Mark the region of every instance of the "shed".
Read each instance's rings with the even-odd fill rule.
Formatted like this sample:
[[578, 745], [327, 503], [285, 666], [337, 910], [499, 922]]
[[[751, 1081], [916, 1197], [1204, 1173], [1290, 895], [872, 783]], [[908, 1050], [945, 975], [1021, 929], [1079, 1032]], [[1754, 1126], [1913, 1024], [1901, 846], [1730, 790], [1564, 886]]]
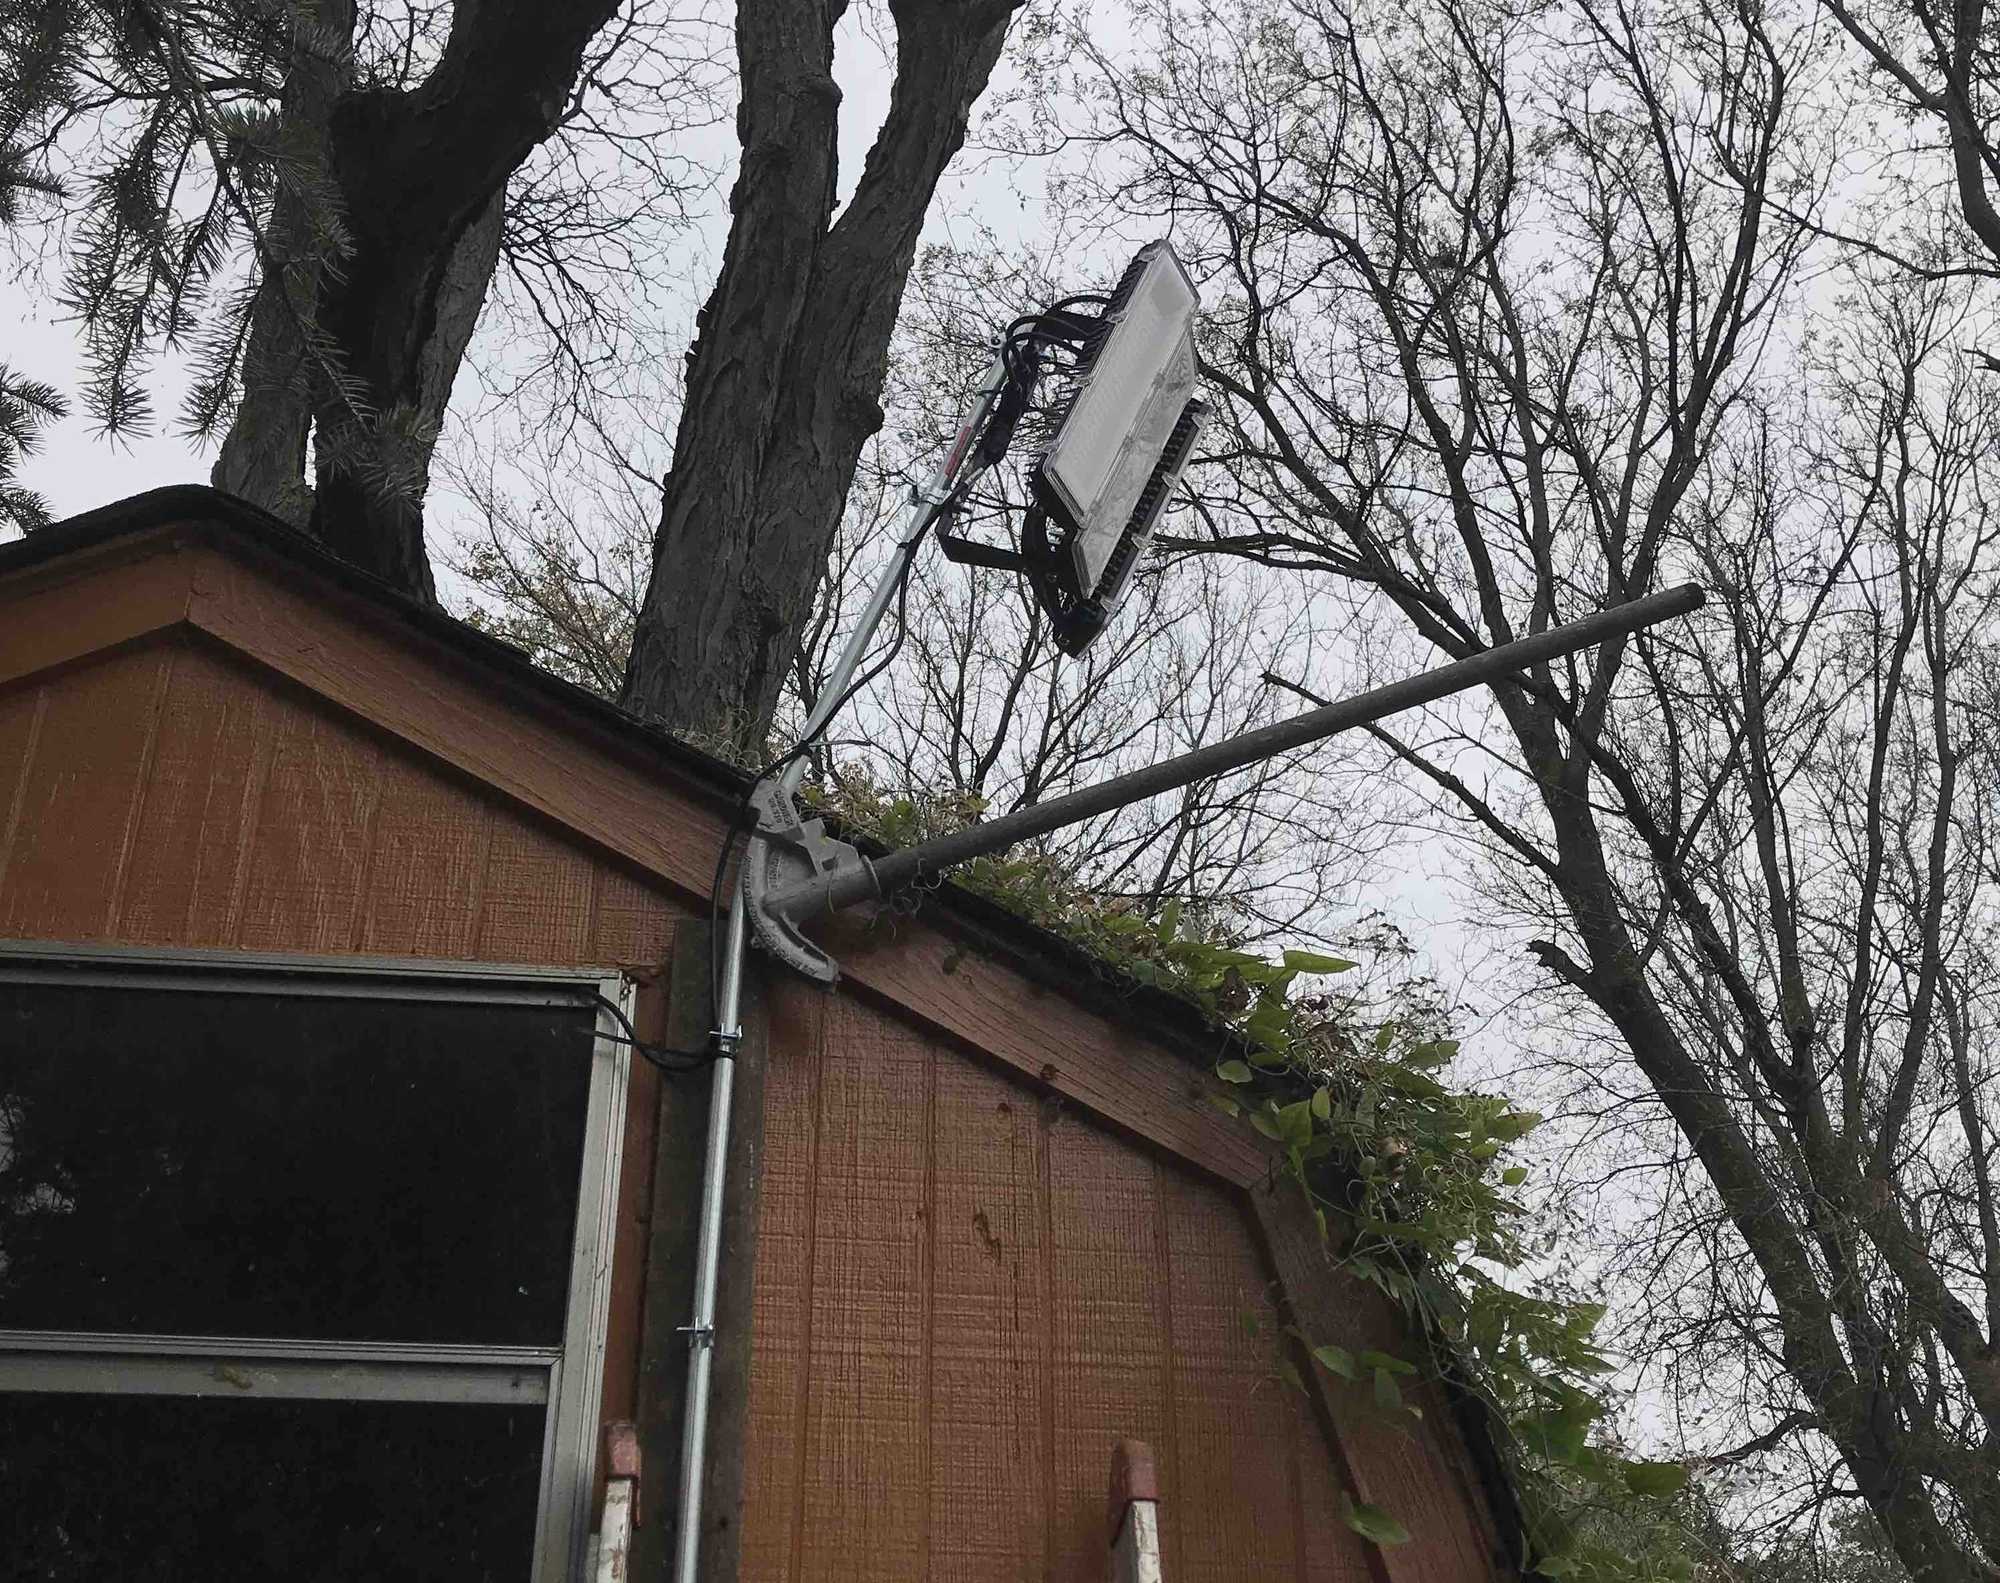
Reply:
[[[632, 1576], [663, 1577], [677, 1463], [706, 1076], [663, 1078], [618, 1038], [626, 1014], [644, 1039], [685, 1048], [707, 1027], [711, 871], [742, 776], [528, 665], [515, 651], [351, 570], [275, 520], [205, 488], [143, 494], [0, 549], [0, 1574], [36, 1578], [579, 1578], [604, 1504], [603, 1424], [632, 1421], [641, 1451]], [[845, 979], [830, 993], [756, 964], [736, 1094], [702, 1553], [704, 1579], [1100, 1579], [1107, 1574], [1106, 1478], [1115, 1442], [1144, 1440], [1158, 1462], [1164, 1578], [1459, 1583], [1516, 1576], [1517, 1520], [1476, 1416], [1425, 1383], [1421, 1418], [1391, 1419], [1304, 1359], [1297, 1338], [1392, 1350], [1420, 1345], [1378, 1293], [1337, 1273], [1253, 1134], [1208, 1103], [1214, 1042], [1169, 1002], [1116, 983], [1051, 936], [950, 890], [839, 943]], [[1394, 1512], [1412, 1541], [1378, 1550], [1341, 1519], [1347, 1498]]]

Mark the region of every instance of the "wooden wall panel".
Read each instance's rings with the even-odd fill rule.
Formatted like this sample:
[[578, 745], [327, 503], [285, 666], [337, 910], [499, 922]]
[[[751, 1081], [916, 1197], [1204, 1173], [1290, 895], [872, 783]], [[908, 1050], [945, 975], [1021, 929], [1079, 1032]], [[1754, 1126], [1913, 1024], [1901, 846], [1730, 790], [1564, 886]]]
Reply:
[[745, 1497], [746, 1523], [740, 1554], [743, 1578], [796, 1578], [808, 1427], [813, 1330], [811, 1302], [819, 1196], [817, 1158], [824, 994], [801, 983], [782, 980], [769, 990], [763, 1183], [753, 1312], [754, 1354], [750, 1393]]
[[1173, 1583], [1230, 1583], [1243, 1577], [1294, 1577], [1298, 1569], [1295, 1447], [1289, 1430], [1292, 1407], [1277, 1367], [1285, 1339], [1271, 1320], [1270, 1275], [1247, 1237], [1238, 1205], [1178, 1173], [1162, 1171], [1172, 1339], [1173, 1459], [1161, 1472], [1175, 1495], [1169, 1506], [1178, 1534], [1200, 1533], [1214, 1543], [1180, 1544]]
[[[1304, 1401], [1291, 1397], [1293, 1442], [1297, 1450], [1300, 1507], [1298, 1517], [1300, 1563], [1297, 1574], [1302, 1583], [1377, 1583], [1379, 1554], [1349, 1528], [1341, 1516], [1341, 1500], [1346, 1487], [1328, 1445]], [[1486, 1572], [1467, 1574], [1470, 1578], [1485, 1579]]]
[[269, 727], [270, 759], [244, 839], [250, 862], [241, 910], [230, 944], [250, 949], [322, 953], [355, 951], [367, 900], [363, 890], [370, 876], [369, 849], [382, 784], [381, 750], [350, 726], [317, 712], [293, 708], [277, 710]]
[[1174, 1051], [1131, 1037], [1112, 994], [1095, 1004], [1034, 982], [933, 929], [922, 914], [887, 928], [870, 926], [858, 915], [817, 923], [812, 932], [832, 949], [848, 981], [923, 1019], [929, 1027], [1010, 1066], [1030, 1081], [1231, 1182], [1248, 1185], [1263, 1178], [1269, 1167], [1269, 1147], [1255, 1132], [1219, 1112], [1210, 1098], [1224, 1087]]
[[[775, 998], [766, 1104], [766, 1170], [757, 1273], [743, 1580], [1100, 1580], [1105, 1572], [1104, 1500], [1111, 1448], [1120, 1437], [1147, 1439], [1160, 1459], [1166, 1577], [1174, 1583], [1277, 1578], [1312, 1583], [1383, 1583], [1383, 1560], [1341, 1521], [1342, 1473], [1304, 1397], [1282, 1380], [1283, 1328], [1274, 1279], [1246, 1195], [1080, 1117], [1017, 1078], [855, 1001], [788, 985]], [[1398, 1426], [1381, 1426], [1403, 1449], [1383, 1452], [1376, 1493], [1425, 1538], [1422, 1569], [1394, 1572], [1439, 1583], [1484, 1583], [1492, 1568], [1463, 1547], [1462, 1499], [1419, 1477], [1426, 1456]]]
[[32, 751], [22, 766], [4, 871], [0, 871], [0, 932], [89, 942], [107, 937], [125, 865], [131, 851], [145, 776], [155, 750], [163, 694], [176, 653], [171, 647], [156, 646], [118, 654], [50, 680]]
[[841, 998], [824, 1005], [811, 1300], [810, 1393], [796, 1547], [799, 1578], [822, 1583], [859, 1579], [900, 1580], [924, 1575], [929, 1549], [928, 1438], [932, 1201], [931, 1116], [935, 1052], [925, 1041]]
[[622, 869], [607, 863], [597, 868], [593, 878], [593, 942], [590, 960], [605, 964], [664, 964], [671, 956], [672, 922], [680, 910], [669, 906], [660, 891]]
[[356, 949], [367, 954], [470, 958], [478, 931], [485, 874], [494, 818], [494, 807], [464, 786], [402, 758], [383, 755], [376, 758], [379, 781]]
[[[157, 540], [150, 548], [126, 545], [97, 556], [89, 552], [65, 556], [60, 563], [13, 574], [6, 580], [6, 618], [0, 621], [0, 685], [76, 663], [96, 663], [109, 651], [174, 627], [185, 618], [190, 604], [188, 568], [180, 556], [161, 553]], [[136, 547], [138, 560], [126, 560]]]
[[160, 946], [218, 947], [234, 944], [250, 865], [247, 835], [262, 795], [272, 742], [265, 725], [277, 703], [237, 668], [202, 648], [184, 645], [176, 653], [140, 814], [139, 828], [116, 907], [115, 937], [130, 943]]
[[685, 897], [705, 896], [723, 823], [708, 800], [670, 791], [668, 773], [640, 771], [603, 753], [599, 733], [571, 712], [474, 665], [398, 620], [370, 621], [365, 601], [256, 567], [234, 554], [202, 546], [182, 552], [191, 572], [188, 619], [222, 642], [250, 654], [313, 693], [370, 718], [381, 730], [551, 818], [560, 819], [604, 850], [617, 851], [661, 874]]
[[[1341, 1427], [1347, 1458], [1363, 1498], [1398, 1516], [1412, 1533], [1411, 1543], [1396, 1547], [1388, 1556], [1391, 1579], [1427, 1583], [1488, 1575], [1490, 1546], [1475, 1517], [1449, 1411], [1437, 1392], [1419, 1385], [1407, 1394], [1424, 1412], [1422, 1420], [1376, 1412], [1358, 1385], [1341, 1387], [1354, 1402]], [[1412, 1349], [1396, 1314], [1378, 1290], [1349, 1279], [1355, 1298], [1348, 1310], [1349, 1327], [1340, 1344], [1407, 1356]]]
[[[1093, 1583], [1103, 1575], [1106, 1552], [1102, 1508], [1112, 1443], [1127, 1436], [1149, 1442], [1163, 1467], [1174, 1466], [1175, 1432], [1169, 1358], [1172, 1346], [1167, 1273], [1161, 1262], [1159, 1175], [1153, 1159], [1078, 1121], [1060, 1118], [1048, 1128], [1048, 1235], [1053, 1407], [1054, 1551], [1051, 1578]], [[1162, 1558], [1169, 1568], [1179, 1563], [1178, 1490], [1166, 1492], [1162, 1518]]]
[[930, 1440], [930, 1521], [933, 1577], [1026, 1581], [1046, 1576], [1051, 1530], [1048, 1510], [1050, 1391], [1047, 1333], [1048, 1299], [1043, 1207], [1044, 1137], [1040, 1107], [1014, 1084], [961, 1058], [938, 1056], [933, 1127], [937, 1157]]
[[354, 952], [559, 965], [658, 967], [682, 908], [611, 860], [563, 838], [541, 821], [233, 659], [179, 636], [119, 652], [0, 695], [0, 933], [36, 938], [318, 953]]
[[493, 821], [482, 885], [476, 955], [484, 961], [519, 962], [544, 959], [552, 963], [586, 963], [592, 960], [595, 884], [600, 866], [574, 844], [564, 841], [529, 818], [506, 818]]
[[37, 754], [40, 733], [46, 711], [47, 687], [33, 685], [0, 691], [0, 895], [5, 893], [6, 875], [25, 804], [28, 778]]

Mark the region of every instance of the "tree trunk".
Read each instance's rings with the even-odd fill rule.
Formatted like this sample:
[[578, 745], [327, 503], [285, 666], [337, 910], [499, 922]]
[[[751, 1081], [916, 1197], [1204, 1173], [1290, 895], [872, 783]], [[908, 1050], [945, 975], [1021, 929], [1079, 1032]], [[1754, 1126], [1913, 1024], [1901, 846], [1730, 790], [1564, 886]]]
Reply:
[[1016, 0], [893, 0], [899, 50], [892, 103], [851, 201], [832, 225], [839, 93], [832, 72], [832, 34], [845, 0], [743, 0], [738, 12], [741, 168], [732, 196], [732, 226], [719, 278], [701, 316], [647, 590], [621, 696], [627, 708], [672, 727], [755, 752], [768, 730], [785, 672], [806, 620], [864, 443], [879, 428], [888, 346], [926, 211], [940, 175], [963, 142], [969, 114], [998, 57]]
[[[327, 266], [307, 200], [296, 185], [279, 189], [258, 252], [260, 279], [242, 365], [242, 396], [211, 473], [213, 486], [256, 504], [303, 530], [311, 520], [312, 494], [305, 479], [315, 380], [307, 333], [318, 317], [322, 282]], [[296, 136], [324, 165], [328, 122], [335, 104], [351, 83], [351, 55], [331, 56], [325, 41], [334, 37], [351, 39], [355, 18], [352, 0], [330, 0], [317, 14], [318, 27], [293, 50], [280, 111]]]
[[415, 249], [405, 251], [358, 291], [352, 277], [328, 291], [323, 322], [339, 328], [343, 349], [354, 345], [372, 320], [389, 324], [394, 339], [370, 348], [367, 399], [377, 421], [357, 431], [351, 408], [337, 393], [323, 390], [315, 412], [319, 433], [312, 526], [333, 551], [404, 589], [432, 600], [435, 591], [423, 536], [423, 507], [432, 456], [451, 390], [496, 266], [505, 211], [505, 181], [442, 255], [428, 259]]
[[[498, 257], [507, 180], [532, 150], [556, 129], [590, 39], [616, 12], [616, 0], [550, 5], [534, 0], [459, 0], [443, 56], [428, 77], [412, 90], [343, 91], [325, 111], [326, 164], [351, 240], [346, 256], [321, 274], [310, 300], [288, 313], [278, 291], [259, 299], [247, 369], [279, 370], [275, 400], [269, 376], [252, 381], [215, 471], [218, 484], [296, 518], [304, 507], [305, 406], [310, 405], [316, 476], [308, 524], [336, 553], [407, 591], [428, 599], [435, 595], [422, 533], [422, 505], [439, 422]], [[307, 359], [304, 326], [310, 325], [330, 355]], [[302, 380], [288, 373], [311, 361]]]
[[[302, 327], [318, 315], [321, 285], [316, 277], [307, 285], [295, 276], [270, 278], [261, 287], [255, 308], [242, 399], [211, 475], [214, 486], [257, 504], [302, 530], [313, 522], [316, 493], [306, 482], [307, 445], [315, 410], [314, 391], [325, 383], [315, 378]], [[497, 263], [505, 209], [504, 192], [496, 193], [453, 251], [437, 296], [435, 331], [420, 349], [416, 419], [407, 442], [406, 467], [427, 484], [430, 459], [455, 380]], [[431, 589], [426, 561], [394, 579], [407, 588]], [[351, 559], [365, 561], [367, 551], [345, 547], [338, 534], [328, 533], [327, 539]], [[386, 510], [405, 505], [420, 515], [421, 487], [417, 500], [384, 502]], [[335, 514], [352, 513], [352, 502], [342, 501]]]

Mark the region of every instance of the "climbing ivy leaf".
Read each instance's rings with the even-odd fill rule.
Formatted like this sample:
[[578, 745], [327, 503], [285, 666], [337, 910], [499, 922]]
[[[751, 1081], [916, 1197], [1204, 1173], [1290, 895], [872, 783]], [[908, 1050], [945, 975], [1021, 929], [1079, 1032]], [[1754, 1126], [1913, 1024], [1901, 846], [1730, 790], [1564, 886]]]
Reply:
[[1284, 951], [1282, 960], [1285, 967], [1296, 972], [1315, 974], [1339, 974], [1353, 969], [1357, 964], [1351, 960], [1306, 951], [1289, 949]]
[[1689, 1476], [1688, 1469], [1680, 1463], [1652, 1461], [1632, 1461], [1625, 1464], [1622, 1471], [1626, 1485], [1634, 1494], [1661, 1501], [1672, 1500], [1685, 1486]]
[[1351, 1529], [1379, 1546], [1391, 1547], [1408, 1543], [1410, 1536], [1408, 1531], [1395, 1519], [1378, 1507], [1368, 1503], [1355, 1503], [1349, 1502], [1343, 1513], [1344, 1520]]
[[1444, 1087], [1425, 1074], [1409, 1068], [1390, 1064], [1382, 1070], [1382, 1079], [1384, 1083], [1402, 1093], [1425, 1099], [1442, 1098], [1447, 1092]]

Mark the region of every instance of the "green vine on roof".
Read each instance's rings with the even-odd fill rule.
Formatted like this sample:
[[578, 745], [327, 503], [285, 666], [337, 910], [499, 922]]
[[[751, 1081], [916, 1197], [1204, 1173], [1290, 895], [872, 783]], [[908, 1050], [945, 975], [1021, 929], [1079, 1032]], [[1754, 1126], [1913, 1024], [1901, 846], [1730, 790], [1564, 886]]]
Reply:
[[[1440, 1346], [1415, 1360], [1298, 1337], [1312, 1363], [1368, 1409], [1400, 1419], [1419, 1413], [1403, 1382], [1445, 1368], [1486, 1407], [1521, 1499], [1533, 1565], [1543, 1576], [1587, 1583], [1667, 1583], [1695, 1576], [1694, 1536], [1680, 1508], [1686, 1469], [1624, 1455], [1606, 1431], [1608, 1360], [1594, 1338], [1603, 1307], [1536, 1289], [1532, 1214], [1519, 1196], [1531, 1173], [1508, 1154], [1542, 1119], [1500, 1097], [1456, 1089], [1448, 1082], [1460, 1046], [1448, 1033], [1451, 1008], [1433, 981], [1399, 972], [1415, 954], [1398, 930], [1379, 921], [1356, 936], [1379, 972], [1373, 983], [1355, 959], [1293, 948], [1270, 958], [1245, 946], [1229, 906], [1170, 899], [1157, 906], [1093, 895], [1046, 852], [1031, 847], [964, 865], [953, 881], [1078, 944], [1126, 979], [1180, 995], [1228, 1036], [1213, 1101], [1275, 1144], [1281, 1171], [1309, 1202], [1331, 1260], [1390, 1296]], [[914, 842], [977, 818], [984, 806], [971, 797], [916, 797], [880, 790], [865, 775], [843, 770], [838, 788], [808, 790], [818, 807], [894, 846]], [[1347, 1523], [1377, 1545], [1399, 1545], [1420, 1517], [1347, 1500]]]

